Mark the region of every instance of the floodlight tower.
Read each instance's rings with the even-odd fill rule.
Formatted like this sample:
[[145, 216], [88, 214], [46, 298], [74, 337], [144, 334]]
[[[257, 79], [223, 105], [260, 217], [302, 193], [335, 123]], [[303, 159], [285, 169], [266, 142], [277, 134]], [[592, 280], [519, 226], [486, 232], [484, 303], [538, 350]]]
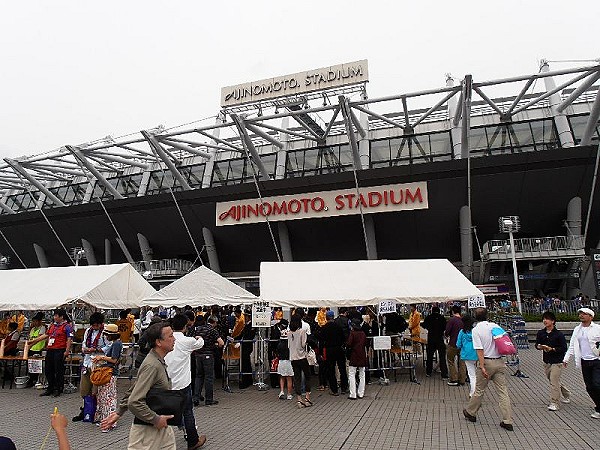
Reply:
[[516, 296], [519, 314], [522, 314], [522, 307], [520, 293], [516, 260], [516, 254], [513, 233], [520, 231], [520, 220], [518, 216], [504, 216], [499, 218], [499, 228], [500, 232], [506, 232], [509, 234], [509, 238], [511, 250], [511, 255]]

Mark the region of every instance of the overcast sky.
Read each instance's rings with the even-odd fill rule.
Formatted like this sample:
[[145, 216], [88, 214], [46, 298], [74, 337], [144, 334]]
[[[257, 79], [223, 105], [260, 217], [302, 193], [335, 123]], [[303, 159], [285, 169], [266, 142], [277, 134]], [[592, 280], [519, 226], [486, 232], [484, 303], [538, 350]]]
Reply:
[[[541, 57], [553, 61], [599, 59], [598, 31], [600, 2], [552, 0], [524, 2], [520, 0], [488, 1], [400, 1], [306, 0], [294, 2], [257, 0], [195, 1], [90, 1], [32, 0], [4, 2], [0, 19], [0, 157], [42, 153], [67, 144], [78, 144], [110, 135], [116, 137], [163, 124], [170, 127], [215, 116], [220, 108], [220, 87], [368, 58], [370, 79], [368, 90], [370, 98], [445, 86], [445, 72], [459, 79], [469, 72], [479, 81], [537, 72]], [[551, 63], [551, 70], [575, 65], [563, 63]]]

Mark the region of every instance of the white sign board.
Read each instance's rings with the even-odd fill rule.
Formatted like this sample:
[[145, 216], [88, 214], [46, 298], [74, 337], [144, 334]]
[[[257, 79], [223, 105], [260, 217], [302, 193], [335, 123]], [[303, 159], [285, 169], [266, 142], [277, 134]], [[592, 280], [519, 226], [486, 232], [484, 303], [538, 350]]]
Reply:
[[283, 97], [301, 95], [307, 93], [353, 85], [368, 82], [368, 60], [362, 60], [353, 62], [292, 74], [231, 86], [223, 87], [221, 91], [221, 104], [222, 108]]
[[253, 303], [252, 308], [252, 323], [253, 327], [264, 327], [269, 328], [271, 325], [271, 308], [268, 301], [257, 300]]
[[394, 300], [384, 300], [380, 301], [379, 306], [378, 313], [381, 314], [386, 314], [396, 312], [396, 301]]
[[481, 307], [484, 308], [486, 307], [485, 298], [486, 297], [479, 295], [475, 295], [477, 296], [469, 296], [468, 301], [468, 308], [471, 309], [477, 308]]
[[42, 373], [42, 369], [43, 361], [42, 359], [29, 359], [28, 362], [28, 372], [34, 374], [40, 374]]
[[258, 199], [248, 199], [216, 203], [216, 226], [236, 225], [265, 222], [267, 217], [270, 222], [328, 217], [389, 212], [395, 212], [428, 208], [428, 200], [427, 181], [410, 183], [386, 185], [360, 188], [358, 195], [355, 188], [341, 190], [296, 194]]
[[390, 350], [391, 348], [391, 336], [374, 336], [373, 339], [373, 349], [376, 350]]

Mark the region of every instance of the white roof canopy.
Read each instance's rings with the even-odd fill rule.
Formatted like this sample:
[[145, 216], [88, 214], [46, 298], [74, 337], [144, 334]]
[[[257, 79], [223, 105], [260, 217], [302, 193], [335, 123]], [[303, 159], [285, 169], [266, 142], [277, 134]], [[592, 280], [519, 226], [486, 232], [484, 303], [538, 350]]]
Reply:
[[230, 304], [235, 305], [243, 303], [251, 303], [258, 298], [254, 295], [206, 267], [202, 266], [142, 300], [144, 305], [169, 307], [173, 306], [182, 307], [188, 305], [194, 307], [216, 305], [222, 306]]
[[269, 301], [272, 306], [292, 306], [307, 307], [372, 305], [384, 300], [392, 299], [404, 304], [456, 301], [467, 301], [471, 295], [483, 298], [483, 294], [453, 265], [447, 259], [430, 259], [426, 260], [387, 260], [353, 261], [295, 262], [261, 262], [260, 277], [261, 299]]
[[24, 269], [4, 270], [0, 271], [0, 309], [7, 310], [48, 310], [80, 300], [95, 307], [103, 309], [121, 309], [139, 306], [142, 298], [152, 294], [155, 290], [131, 265], [126, 264], [40, 268], [36, 269]]

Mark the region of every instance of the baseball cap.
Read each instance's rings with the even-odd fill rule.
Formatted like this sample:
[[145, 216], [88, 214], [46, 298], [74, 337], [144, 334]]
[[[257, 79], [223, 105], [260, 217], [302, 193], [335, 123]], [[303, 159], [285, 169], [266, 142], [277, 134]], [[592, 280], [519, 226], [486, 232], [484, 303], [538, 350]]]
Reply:
[[595, 314], [593, 310], [589, 308], [583, 307], [585, 308], [581, 308], [576, 312], [580, 313], [584, 313], [590, 315], [593, 319], [595, 315]]
[[335, 314], [334, 311], [330, 310], [329, 309], [326, 313], [326, 318], [329, 319], [334, 318]]

